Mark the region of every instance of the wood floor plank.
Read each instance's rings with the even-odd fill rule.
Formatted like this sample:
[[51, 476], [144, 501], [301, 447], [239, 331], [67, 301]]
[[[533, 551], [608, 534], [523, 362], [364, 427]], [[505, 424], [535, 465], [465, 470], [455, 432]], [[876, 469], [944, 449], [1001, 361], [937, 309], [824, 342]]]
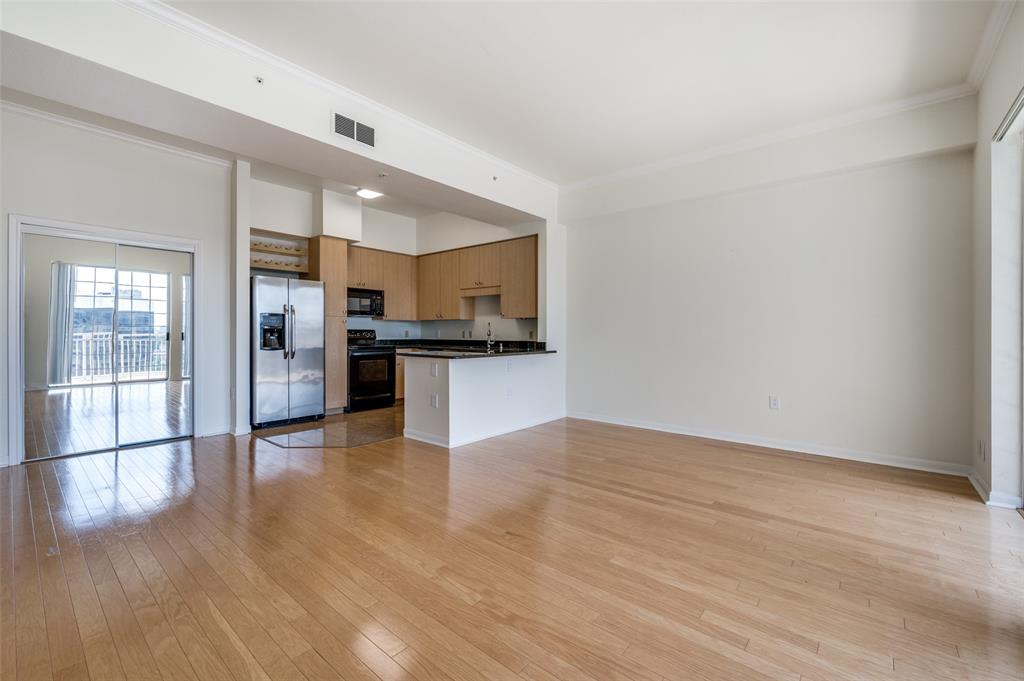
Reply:
[[64, 569], [61, 550], [51, 517], [51, 511], [59, 511], [59, 504], [51, 506], [44, 487], [41, 466], [28, 467], [27, 473], [36, 555], [43, 601], [52, 672], [57, 679], [88, 679], [86, 661], [71, 597]]
[[[295, 449], [252, 437], [217, 437], [0, 469], [0, 627], [0, 672], [4, 679], [283, 681], [324, 678], [372, 681], [575, 681], [695, 679], [706, 681], [1020, 681], [1024, 658], [1024, 517], [979, 503], [967, 480], [568, 419], [449, 451], [399, 438], [352, 448], [319, 448], [292, 431]], [[34, 447], [79, 447], [87, 438], [42, 419], [33, 422]]]

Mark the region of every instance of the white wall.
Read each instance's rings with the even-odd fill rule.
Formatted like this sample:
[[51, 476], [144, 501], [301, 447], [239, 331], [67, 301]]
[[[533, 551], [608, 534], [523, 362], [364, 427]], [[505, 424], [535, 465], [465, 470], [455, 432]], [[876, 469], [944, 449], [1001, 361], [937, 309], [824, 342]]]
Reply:
[[[992, 136], [1024, 83], [1024, 12], [1018, 7], [1013, 11], [978, 96], [978, 125], [974, 169], [974, 311], [973, 463], [973, 480], [993, 502], [1017, 506], [1021, 501], [1021, 279], [1021, 224], [1004, 214], [993, 216], [994, 181], [992, 176], [993, 158]], [[1001, 179], [1019, 184], [1021, 180], [1004, 174]]]
[[[971, 154], [960, 152], [783, 184], [761, 189], [580, 220], [568, 223], [569, 414], [787, 448], [963, 473], [970, 462], [971, 318]], [[780, 411], [768, 410], [769, 393], [781, 397]]]
[[840, 116], [829, 125], [812, 124], [759, 139], [741, 141], [726, 149], [710, 150], [616, 178], [566, 187], [560, 199], [559, 214], [564, 225], [577, 219], [728, 193], [898, 160], [914, 158], [954, 149], [968, 149], [975, 143], [977, 131], [977, 98], [964, 88], [955, 88], [936, 100], [910, 101], [879, 111], [862, 112], [854, 116]]
[[363, 236], [358, 245], [371, 248], [412, 255], [417, 255], [417, 219], [368, 207], [364, 204], [362, 212]]
[[[196, 374], [206, 377], [202, 411], [196, 410], [196, 433], [202, 435], [225, 432], [230, 428], [230, 242], [230, 166], [176, 153], [4, 107], [0, 115], [0, 171], [3, 179], [0, 209], [4, 222], [4, 238], [0, 239], [0, 262], [7, 263], [7, 215], [14, 213], [199, 240], [202, 258], [197, 273], [197, 313], [203, 336], [196, 338]], [[7, 442], [7, 364], [2, 362], [0, 372], [0, 442]], [[0, 321], [0, 357], [6, 358], [10, 323], [6, 318]], [[0, 300], [7, 300], [7, 279], [0, 277]]]
[[417, 222], [417, 254], [424, 254], [518, 237], [534, 231], [522, 231], [518, 229], [498, 226], [446, 212], [441, 212], [419, 218]]
[[250, 179], [250, 217], [252, 221], [251, 228], [261, 229], [306, 237], [312, 236], [313, 230], [313, 196], [312, 192], [254, 179]]

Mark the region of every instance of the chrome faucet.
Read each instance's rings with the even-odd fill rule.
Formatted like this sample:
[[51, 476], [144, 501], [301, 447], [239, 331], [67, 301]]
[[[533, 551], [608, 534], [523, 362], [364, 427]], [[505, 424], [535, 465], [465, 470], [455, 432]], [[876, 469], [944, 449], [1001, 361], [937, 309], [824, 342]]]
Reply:
[[491, 324], [489, 321], [486, 334], [487, 338], [486, 342], [487, 352], [489, 354], [493, 354], [493, 342]]

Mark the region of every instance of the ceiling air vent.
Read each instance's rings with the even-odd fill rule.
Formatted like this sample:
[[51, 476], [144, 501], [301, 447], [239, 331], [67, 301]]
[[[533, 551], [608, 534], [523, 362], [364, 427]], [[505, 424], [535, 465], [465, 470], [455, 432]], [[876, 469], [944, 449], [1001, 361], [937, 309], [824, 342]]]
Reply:
[[339, 114], [334, 113], [334, 132], [339, 135], [352, 139], [372, 147], [375, 146], [375, 129], [369, 126]]
[[373, 147], [375, 144], [375, 129], [361, 123], [356, 123], [356, 140]]
[[334, 133], [347, 137], [351, 139], [355, 139], [355, 121], [339, 114], [335, 114], [334, 119]]

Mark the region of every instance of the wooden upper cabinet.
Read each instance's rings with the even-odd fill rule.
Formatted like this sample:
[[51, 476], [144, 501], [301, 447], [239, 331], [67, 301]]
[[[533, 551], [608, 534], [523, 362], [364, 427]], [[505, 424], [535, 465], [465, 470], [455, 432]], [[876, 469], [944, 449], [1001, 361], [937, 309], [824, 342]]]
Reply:
[[349, 287], [380, 290], [385, 289], [385, 257], [387, 253], [378, 250], [354, 246], [350, 246], [348, 255], [349, 261], [347, 282]]
[[538, 259], [537, 236], [500, 242], [500, 313], [503, 318], [537, 318], [537, 283]]
[[383, 262], [385, 305], [385, 319], [392, 320], [417, 320], [417, 291], [418, 287], [417, 276], [417, 259], [413, 256], [388, 252], [382, 252]]
[[440, 258], [440, 272], [439, 311], [441, 319], [472, 319], [473, 315], [465, 309], [473, 302], [462, 299], [459, 284], [459, 251], [447, 251], [439, 254]]
[[417, 287], [417, 312], [419, 320], [429, 320], [438, 318], [440, 307], [440, 254], [423, 255], [418, 258]]
[[447, 251], [440, 253], [421, 256], [418, 260], [418, 315], [421, 320], [456, 319], [474, 319], [474, 305], [472, 299], [462, 298], [459, 283], [459, 251]]
[[500, 243], [492, 243], [460, 249], [457, 252], [459, 256], [459, 288], [466, 289], [491, 287], [500, 286]]
[[324, 297], [325, 315], [343, 317], [347, 314], [348, 242], [342, 239], [326, 236], [317, 236], [309, 239], [308, 256], [309, 273], [304, 278], [322, 281], [324, 285]]

